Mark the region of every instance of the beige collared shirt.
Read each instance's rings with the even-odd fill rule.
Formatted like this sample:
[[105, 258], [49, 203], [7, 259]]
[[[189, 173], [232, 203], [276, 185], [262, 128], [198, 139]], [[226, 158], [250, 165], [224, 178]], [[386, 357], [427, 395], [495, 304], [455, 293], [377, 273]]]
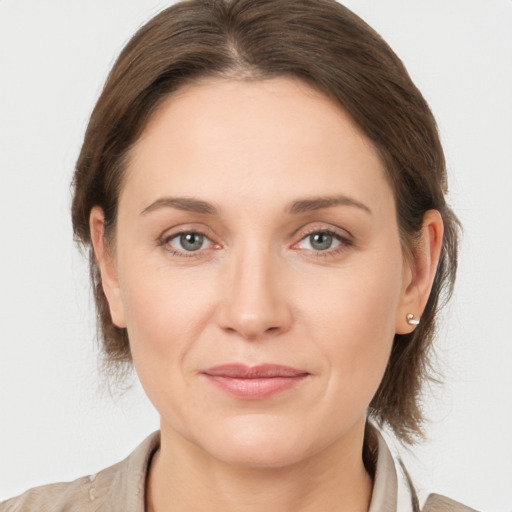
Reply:
[[[26, 512], [30, 511], [47, 512], [145, 512], [145, 491], [148, 467], [152, 456], [159, 447], [160, 435], [155, 431], [124, 460], [94, 475], [83, 477], [72, 482], [52, 484], [34, 488], [21, 495], [0, 504], [0, 512]], [[369, 512], [419, 512], [419, 508], [415, 500], [415, 493], [406, 477], [398, 478], [395, 461], [383, 437], [377, 431], [378, 452], [372, 497]], [[477, 512], [440, 495], [430, 495], [422, 511], [427, 512]]]

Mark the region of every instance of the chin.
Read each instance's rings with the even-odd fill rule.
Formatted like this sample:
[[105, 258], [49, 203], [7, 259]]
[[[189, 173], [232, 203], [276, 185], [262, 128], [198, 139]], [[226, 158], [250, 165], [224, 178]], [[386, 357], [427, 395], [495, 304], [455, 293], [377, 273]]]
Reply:
[[297, 423], [294, 430], [285, 425], [275, 421], [258, 421], [252, 416], [239, 418], [230, 425], [222, 425], [226, 428], [212, 430], [207, 442], [203, 439], [202, 448], [215, 458], [233, 466], [249, 468], [278, 468], [291, 465], [309, 456], [310, 447], [305, 439], [304, 433], [297, 429]]
[[284, 446], [282, 442], [273, 442], [267, 439], [267, 442], [252, 443], [248, 442], [244, 443], [236, 443], [230, 442], [222, 451], [214, 450], [219, 453], [210, 453], [215, 457], [224, 463], [234, 467], [253, 469], [277, 469], [293, 465], [306, 457], [304, 453], [304, 447], [299, 445], [294, 447]]

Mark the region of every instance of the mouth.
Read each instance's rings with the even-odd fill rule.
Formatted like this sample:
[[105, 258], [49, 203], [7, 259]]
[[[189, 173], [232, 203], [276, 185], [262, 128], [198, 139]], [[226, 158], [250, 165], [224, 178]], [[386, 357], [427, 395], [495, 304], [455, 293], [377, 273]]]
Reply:
[[252, 400], [262, 400], [295, 387], [304, 381], [310, 374], [306, 371], [282, 365], [266, 364], [251, 367], [241, 364], [226, 364], [207, 369], [199, 373], [205, 376], [212, 385], [224, 392], [239, 399]]

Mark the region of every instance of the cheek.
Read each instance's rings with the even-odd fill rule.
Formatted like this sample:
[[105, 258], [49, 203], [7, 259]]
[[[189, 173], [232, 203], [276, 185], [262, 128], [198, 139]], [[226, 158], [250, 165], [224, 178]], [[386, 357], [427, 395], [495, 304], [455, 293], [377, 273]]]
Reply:
[[127, 260], [123, 274], [128, 278], [122, 281], [122, 300], [126, 315], [131, 349], [138, 373], [143, 365], [150, 370], [164, 366], [177, 366], [184, 357], [194, 340], [197, 339], [208, 319], [212, 302], [211, 295], [213, 286], [206, 286], [207, 279], [204, 273], [197, 272], [177, 271], [171, 272], [168, 267], [139, 264], [140, 262]]
[[379, 385], [387, 365], [395, 333], [395, 319], [401, 291], [401, 257], [399, 253], [395, 265], [380, 265], [376, 262], [355, 266], [348, 271], [333, 273], [325, 283], [322, 293], [312, 293], [312, 288], [302, 294], [306, 301], [301, 308], [307, 316], [311, 334], [314, 338], [325, 361], [329, 364], [332, 382], [344, 395], [360, 402], [370, 401]]
[[[155, 272], [153, 268], [143, 272], [139, 267], [136, 273], [132, 273], [130, 282], [125, 282], [123, 288], [123, 300], [126, 310], [127, 326], [133, 363], [140, 381], [148, 397], [163, 418], [184, 434], [188, 431], [187, 423], [182, 421], [187, 415], [184, 409], [204, 410], [204, 404], [199, 395], [190, 395], [190, 387], [193, 374], [191, 366], [192, 356], [205, 326], [208, 322], [211, 300], [202, 287], [204, 276], [200, 279], [191, 275], [184, 278], [179, 272], [170, 273], [168, 269]], [[187, 401], [182, 399], [188, 395]]]

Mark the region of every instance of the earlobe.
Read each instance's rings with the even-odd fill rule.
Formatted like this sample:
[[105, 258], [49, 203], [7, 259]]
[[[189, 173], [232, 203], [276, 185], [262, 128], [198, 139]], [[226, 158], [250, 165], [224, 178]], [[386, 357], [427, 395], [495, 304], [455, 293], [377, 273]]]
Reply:
[[126, 327], [126, 323], [115, 262], [113, 256], [107, 246], [107, 242], [105, 236], [105, 220], [103, 210], [96, 206], [92, 208], [89, 218], [89, 224], [92, 246], [96, 260], [100, 270], [103, 291], [107, 299], [113, 323], [118, 327], [122, 328]]
[[443, 241], [444, 226], [440, 212], [436, 210], [429, 210], [424, 214], [421, 236], [418, 244], [413, 250], [405, 269], [402, 294], [400, 304], [397, 311], [396, 328], [396, 334], [407, 334], [413, 331], [421, 320], [421, 315], [426, 306], [432, 287], [440, 258]]

